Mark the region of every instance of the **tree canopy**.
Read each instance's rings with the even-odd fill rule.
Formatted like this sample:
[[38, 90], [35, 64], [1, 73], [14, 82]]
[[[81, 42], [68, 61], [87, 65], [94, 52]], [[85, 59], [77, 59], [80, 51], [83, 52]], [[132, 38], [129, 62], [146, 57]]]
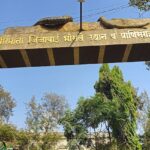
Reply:
[[143, 11], [149, 11], [150, 9], [150, 1], [148, 0], [131, 0], [129, 1], [131, 6], [136, 7], [140, 10]]
[[42, 97], [41, 102], [42, 103], [38, 103], [34, 96], [29, 103], [27, 105], [27, 109], [28, 109], [26, 122], [28, 126], [28, 129], [33, 132], [36, 133], [40, 132], [44, 132], [46, 134], [50, 131], [54, 131], [58, 126], [58, 120], [63, 116], [65, 111], [67, 108], [67, 103], [65, 97], [57, 95], [58, 94], [52, 93], [47, 93]]
[[99, 79], [99, 81], [95, 84], [95, 88], [97, 93], [102, 93], [103, 95], [107, 100], [109, 102], [113, 103], [115, 110], [112, 110], [110, 114], [110, 119], [108, 119], [108, 123], [112, 131], [113, 136], [116, 138], [118, 144], [123, 146], [126, 149], [141, 149], [137, 134], [136, 133], [136, 126], [137, 114], [138, 104], [139, 100], [136, 92], [134, 87], [132, 86], [131, 82], [127, 82], [123, 80], [123, 75], [120, 69], [116, 65], [111, 71], [108, 65], [103, 65], [100, 70]]
[[2, 125], [1, 123], [0, 128], [0, 141], [5, 141], [10, 142], [15, 140], [16, 134], [16, 128], [14, 126], [7, 124]]
[[10, 93], [5, 90], [1, 85], [0, 87], [0, 123], [7, 122], [8, 122], [8, 121], [10, 117], [13, 113], [13, 109], [16, 105], [16, 104], [13, 98]]
[[[103, 134], [105, 135], [108, 142], [104, 141], [105, 148], [112, 149], [113, 143], [116, 143], [118, 147], [119, 147], [123, 150], [132, 150], [136, 149], [137, 150], [141, 150], [141, 146], [136, 132], [137, 126], [136, 127], [137, 117], [137, 113], [139, 101], [139, 98], [135, 89], [130, 82], [124, 81], [123, 75], [120, 69], [116, 66], [111, 69], [105, 63], [100, 69], [99, 74], [99, 78], [94, 87], [96, 91], [95, 95], [89, 98], [80, 98], [77, 107], [74, 111], [67, 111], [65, 115], [61, 121], [61, 123], [64, 127], [65, 135], [70, 143], [74, 143], [76, 147], [83, 145], [94, 147], [97, 150], [99, 150], [102, 145], [100, 141], [101, 137], [102, 137], [101, 133], [107, 132], [107, 134]], [[94, 135], [94, 144], [91, 138], [91, 134], [90, 130], [93, 130], [92, 134]], [[104, 129], [105, 126], [105, 131]]]
[[150, 62], [146, 62], [145, 64], [147, 65], [147, 69], [150, 70]]
[[143, 150], [149, 150], [150, 146], [150, 107], [149, 110], [147, 114], [147, 118], [148, 116], [146, 124], [144, 129], [145, 129], [144, 135], [142, 137], [143, 148], [142, 146]]

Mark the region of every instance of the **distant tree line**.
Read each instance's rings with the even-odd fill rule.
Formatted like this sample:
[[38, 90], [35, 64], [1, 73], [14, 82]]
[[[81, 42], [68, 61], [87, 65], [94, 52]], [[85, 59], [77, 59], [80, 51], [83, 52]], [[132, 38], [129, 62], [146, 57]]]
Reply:
[[35, 97], [32, 98], [26, 106], [27, 108], [27, 116], [26, 120], [27, 128], [25, 129], [18, 129], [13, 125], [9, 123], [9, 119], [13, 114], [13, 109], [15, 108], [16, 104], [15, 100], [12, 97], [10, 93], [5, 90], [1, 85], [0, 87], [0, 148], [2, 147], [5, 142], [7, 147], [11, 147], [17, 150], [54, 150], [57, 143], [62, 137], [62, 136], [57, 130], [59, 125], [58, 123], [59, 119], [63, 116], [65, 112], [68, 107], [65, 97], [57, 95], [58, 94], [52, 93], [46, 93], [42, 98], [39, 104]]

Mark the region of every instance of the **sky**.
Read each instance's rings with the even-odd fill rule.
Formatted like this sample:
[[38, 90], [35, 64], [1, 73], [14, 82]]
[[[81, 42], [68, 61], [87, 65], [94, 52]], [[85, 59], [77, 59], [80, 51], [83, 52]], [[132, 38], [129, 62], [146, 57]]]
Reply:
[[[17, 104], [16, 108], [14, 110], [14, 116], [10, 118], [10, 122], [14, 124], [19, 128], [25, 128], [26, 109], [25, 104], [30, 100], [32, 96], [36, 96], [38, 100], [47, 92], [54, 92], [58, 94], [66, 97], [71, 108], [75, 108], [77, 102], [80, 96], [88, 97], [93, 95], [95, 91], [93, 87], [95, 83], [98, 78], [99, 67], [102, 65], [96, 64], [94, 65], [83, 65], [67, 66], [47, 67], [43, 67], [11, 69], [0, 69], [0, 84], [8, 91], [9, 91], [14, 98]], [[58, 16], [69, 15], [73, 17], [75, 21], [79, 22], [79, 3], [75, 0], [36, 0], [1, 0], [0, 9], [0, 33], [4, 32], [4, 29], [8, 27], [23, 26], [31, 26], [40, 19], [45, 17], [54, 16]], [[135, 8], [128, 7], [128, 0], [106, 0], [108, 1], [100, 0], [86, 0], [83, 6], [83, 20], [91, 22], [96, 21], [100, 16], [104, 16], [109, 19], [114, 18], [137, 18], [141, 17], [145, 18], [150, 16], [150, 12], [145, 13], [141, 13]], [[130, 80], [135, 87], [139, 88], [139, 93], [146, 90], [150, 96], [150, 71], [146, 70], [145, 62], [138, 62], [136, 63], [122, 63], [110, 64], [111, 68], [112, 67], [117, 64], [122, 70], [126, 81]]]

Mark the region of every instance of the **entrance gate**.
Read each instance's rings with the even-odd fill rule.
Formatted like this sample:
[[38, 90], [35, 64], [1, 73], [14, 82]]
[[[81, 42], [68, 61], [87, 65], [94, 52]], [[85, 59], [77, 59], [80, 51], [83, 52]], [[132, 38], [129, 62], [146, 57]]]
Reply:
[[[41, 66], [75, 65], [80, 64], [89, 64], [123, 62], [148, 61], [150, 61], [150, 19], [143, 19], [139, 20], [133, 19], [119, 19], [107, 20], [102, 17], [98, 22], [90, 23], [83, 23], [83, 31], [79, 31], [79, 24], [69, 21], [62, 24], [49, 24], [46, 23], [42, 24], [43, 20], [38, 22], [35, 26], [25, 27], [9, 28], [5, 30], [4, 34], [0, 35], [0, 68], [28, 67]], [[57, 19], [56, 18], [55, 23], [56, 23]]]

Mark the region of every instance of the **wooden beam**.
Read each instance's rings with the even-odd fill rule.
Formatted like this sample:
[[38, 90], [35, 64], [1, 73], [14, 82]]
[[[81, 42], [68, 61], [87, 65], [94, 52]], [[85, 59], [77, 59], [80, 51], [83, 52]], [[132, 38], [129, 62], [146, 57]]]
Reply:
[[98, 59], [98, 63], [103, 63], [104, 59], [105, 51], [105, 46], [100, 46]]
[[132, 45], [127, 45], [125, 50], [123, 58], [122, 57], [122, 62], [127, 62], [131, 51], [133, 45], [131, 44]]
[[79, 58], [79, 47], [75, 47], [74, 50], [74, 64], [79, 64], [80, 63]]
[[48, 48], [47, 51], [50, 64], [50, 65], [54, 66], [55, 64], [55, 60], [52, 48]]
[[26, 66], [27, 67], [31, 67], [31, 64], [27, 53], [26, 50], [22, 49], [20, 50], [19, 50], [21, 54], [23, 59]]
[[3, 68], [7, 68], [7, 66], [4, 60], [0, 54], [0, 66]]

